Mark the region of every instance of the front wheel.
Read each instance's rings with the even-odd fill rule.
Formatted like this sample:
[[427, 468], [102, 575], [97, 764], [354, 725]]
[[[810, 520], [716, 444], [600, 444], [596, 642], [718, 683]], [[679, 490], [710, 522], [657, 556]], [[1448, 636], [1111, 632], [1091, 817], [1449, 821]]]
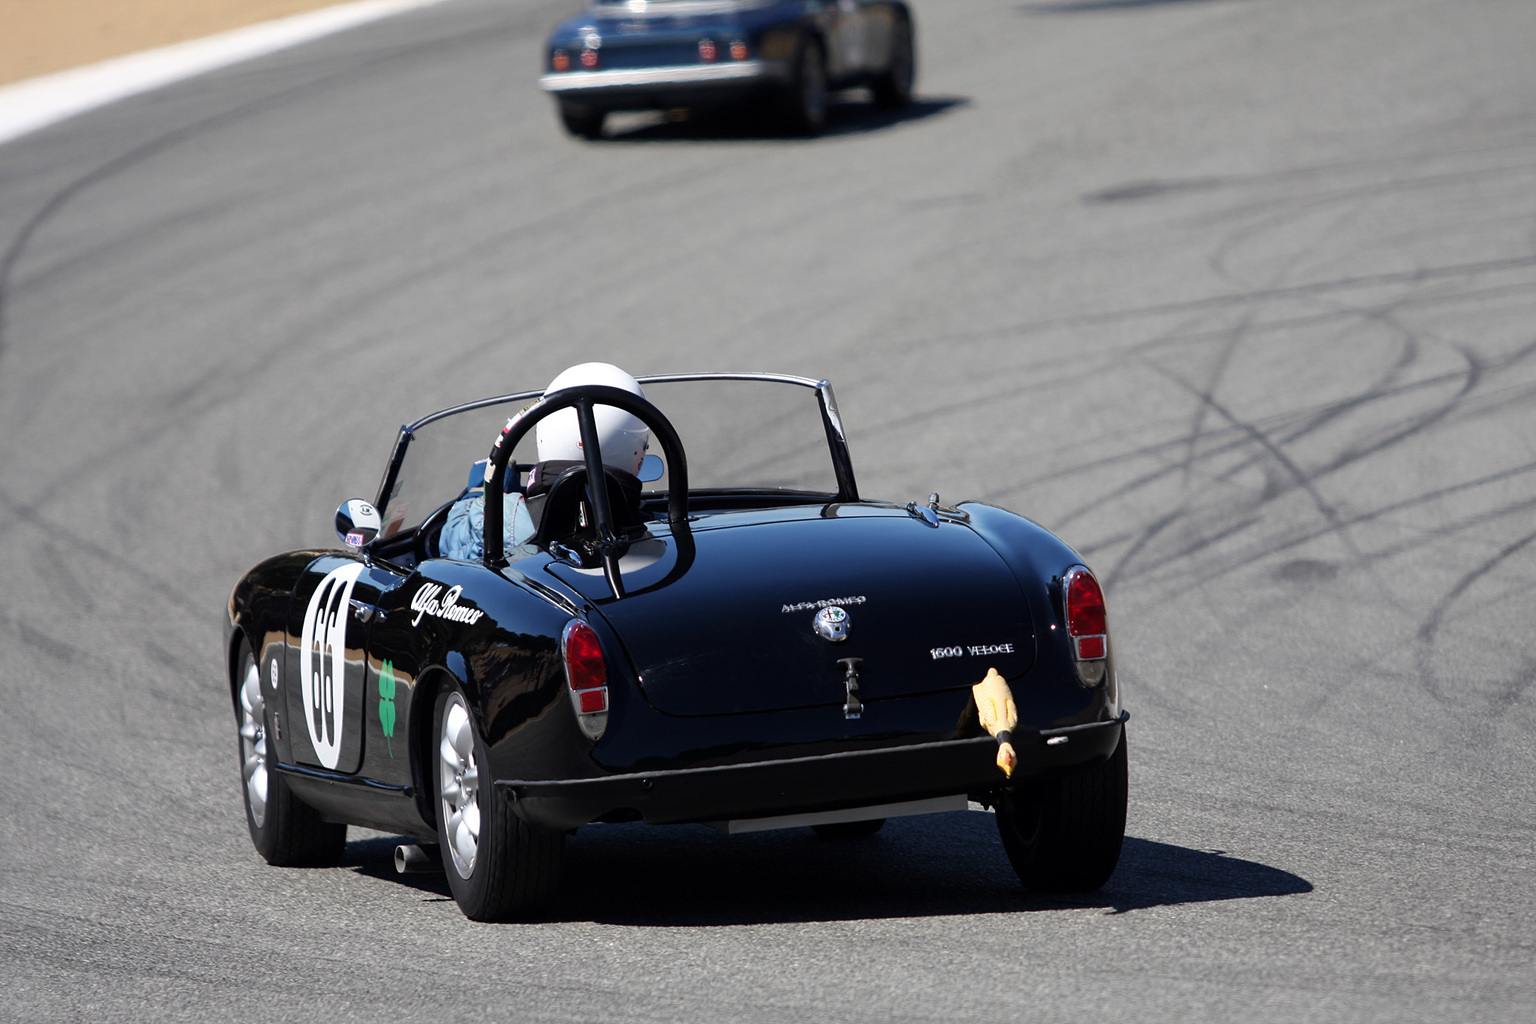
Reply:
[[1096, 891], [1106, 883], [1118, 862], [1125, 829], [1127, 798], [1127, 758], [1124, 732], [1115, 752], [1107, 761], [1085, 770], [1023, 781], [1006, 790], [996, 809], [997, 823], [1006, 854], [1025, 888], [1040, 892]]
[[462, 693], [450, 689], [439, 696], [435, 714], [437, 746], [437, 825], [445, 872], [453, 895], [466, 916], [478, 921], [502, 921], [536, 916], [550, 907], [558, 890], [563, 834], [544, 832], [528, 825], [515, 816], [486, 773], [490, 761]]
[[268, 720], [260, 673], [248, 646], [242, 642], [238, 665], [239, 745], [247, 826], [256, 851], [270, 864], [278, 866], [329, 866], [337, 864], [345, 851], [346, 825], [326, 823], [318, 813], [294, 797], [282, 776], [272, 770], [268, 741]]

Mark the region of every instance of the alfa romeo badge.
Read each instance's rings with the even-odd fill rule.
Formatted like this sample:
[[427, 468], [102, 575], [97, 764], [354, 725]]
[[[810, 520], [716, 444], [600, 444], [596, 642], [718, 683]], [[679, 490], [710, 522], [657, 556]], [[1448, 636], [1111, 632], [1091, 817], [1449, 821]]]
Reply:
[[831, 642], [842, 642], [847, 638], [851, 625], [848, 614], [844, 608], [835, 605], [825, 607], [817, 612], [813, 621], [813, 628], [817, 635]]

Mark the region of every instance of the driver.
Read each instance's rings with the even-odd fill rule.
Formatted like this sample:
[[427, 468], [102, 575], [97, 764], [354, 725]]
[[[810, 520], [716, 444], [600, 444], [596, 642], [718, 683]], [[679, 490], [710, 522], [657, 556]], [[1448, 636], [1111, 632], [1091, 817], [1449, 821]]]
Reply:
[[[575, 409], [569, 407], [547, 416], [535, 426], [538, 462], [530, 473], [525, 491], [528, 498], [542, 494], [564, 469], [584, 462], [578, 419]], [[593, 409], [604, 466], [637, 476], [648, 443], [649, 431], [642, 421], [621, 409], [599, 405]], [[479, 482], [451, 508], [438, 542], [442, 557], [475, 561], [483, 557], [484, 478], [476, 478]], [[590, 362], [572, 366], [556, 376], [544, 391], [545, 395], [576, 386], [599, 385], [618, 388], [643, 398], [643, 392], [634, 377], [610, 363]], [[514, 492], [503, 495], [504, 549], [509, 553], [532, 537], [536, 529], [524, 494]]]

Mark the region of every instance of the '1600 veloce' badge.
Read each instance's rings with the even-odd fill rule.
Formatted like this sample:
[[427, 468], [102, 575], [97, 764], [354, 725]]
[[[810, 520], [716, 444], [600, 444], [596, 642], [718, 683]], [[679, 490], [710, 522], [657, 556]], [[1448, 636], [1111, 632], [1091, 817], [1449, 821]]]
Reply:
[[817, 612], [813, 621], [813, 628], [817, 635], [831, 642], [841, 642], [846, 640], [851, 627], [851, 623], [847, 611], [840, 606], [827, 606]]

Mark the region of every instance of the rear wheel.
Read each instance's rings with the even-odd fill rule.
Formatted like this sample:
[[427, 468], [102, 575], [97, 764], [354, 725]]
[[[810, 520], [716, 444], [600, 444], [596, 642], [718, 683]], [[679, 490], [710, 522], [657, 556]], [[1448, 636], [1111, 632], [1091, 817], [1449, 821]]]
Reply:
[[890, 63], [883, 73], [872, 82], [872, 90], [875, 101], [878, 105], [888, 108], [902, 108], [911, 101], [915, 79], [915, 44], [911, 22], [904, 19], [896, 27]]
[[793, 83], [781, 102], [785, 126], [793, 133], [808, 136], [818, 135], [825, 125], [827, 102], [827, 84], [824, 54], [821, 42], [816, 37], [808, 37], [802, 42], [796, 62]]
[[485, 746], [478, 735], [464, 697], [454, 689], [439, 695], [436, 713], [437, 793], [437, 824], [445, 872], [453, 895], [467, 917], [482, 921], [501, 921], [534, 916], [550, 908], [558, 889], [563, 835], [535, 829], [518, 819], [482, 771], [489, 763]]
[[268, 720], [260, 673], [248, 646], [242, 642], [239, 658], [238, 697], [240, 712], [239, 745], [242, 770], [244, 802], [249, 833], [257, 852], [270, 864], [281, 866], [330, 866], [339, 862], [345, 850], [346, 826], [325, 822], [316, 811], [294, 798], [282, 776], [272, 770], [267, 740]]
[[597, 139], [602, 137], [604, 124], [606, 119], [606, 111], [598, 110], [565, 101], [559, 103], [559, 113], [563, 126], [573, 136], [585, 139]]
[[1124, 733], [1116, 750], [1108, 760], [1087, 770], [1023, 781], [1006, 790], [995, 811], [1004, 849], [1025, 888], [1041, 892], [1094, 891], [1106, 883], [1118, 862], [1125, 826], [1127, 795], [1127, 759]]

